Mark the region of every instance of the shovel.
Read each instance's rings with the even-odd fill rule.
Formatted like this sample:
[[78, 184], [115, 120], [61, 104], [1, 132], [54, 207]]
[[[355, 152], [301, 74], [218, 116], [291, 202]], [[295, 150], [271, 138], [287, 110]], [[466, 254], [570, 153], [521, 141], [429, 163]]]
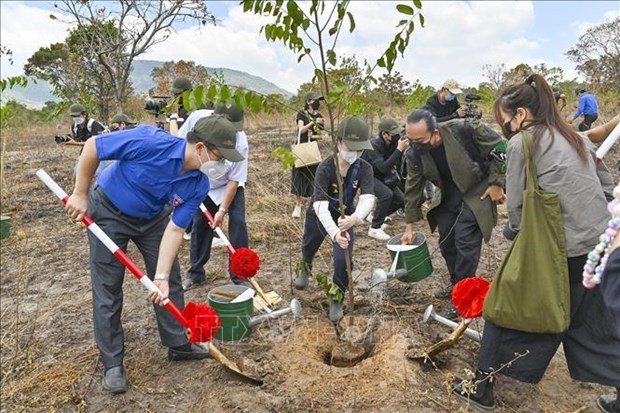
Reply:
[[[253, 277], [253, 274], [247, 278], [260, 297], [264, 300], [268, 307], [263, 306], [259, 301], [257, 301], [263, 308], [265, 311], [270, 312], [271, 310], [269, 306], [271, 302], [257, 282]], [[232, 245], [220, 227], [213, 227], [218, 236], [225, 244], [228, 250], [231, 255], [231, 260], [235, 258], [235, 254], [237, 251]], [[214, 224], [214, 218], [203, 203], [200, 207], [203, 214], [207, 219], [209, 223], [213, 226]]]
[[[172, 314], [187, 331], [189, 341], [193, 343], [206, 343], [211, 356], [230, 370], [253, 383], [261, 385], [263, 381], [250, 376], [240, 370], [236, 364], [226, 358], [210, 341], [221, 326], [221, 321], [215, 311], [206, 304], [196, 304], [190, 301], [182, 312], [170, 299], [166, 298], [163, 302], [164, 307]], [[159, 289], [138, 267], [89, 216], [85, 215], [82, 221], [89, 231], [99, 239], [110, 251], [149, 291], [161, 294]], [[68, 198], [67, 194], [44, 170], [40, 169], [35, 174], [65, 205]]]

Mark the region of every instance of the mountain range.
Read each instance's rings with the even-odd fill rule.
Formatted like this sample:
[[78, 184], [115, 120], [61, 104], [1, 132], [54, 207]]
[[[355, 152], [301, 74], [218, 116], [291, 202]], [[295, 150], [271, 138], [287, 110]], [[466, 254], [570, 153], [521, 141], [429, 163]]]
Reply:
[[[225, 81], [228, 85], [240, 87], [241, 86], [259, 93], [266, 94], [280, 94], [288, 98], [294, 94], [268, 81], [263, 78], [241, 71], [225, 68], [215, 68], [207, 67], [207, 73], [212, 74], [217, 72], [221, 72]], [[2, 102], [13, 99], [29, 107], [36, 108], [40, 108], [48, 101], [56, 101], [59, 99], [51, 94], [52, 88], [47, 82], [39, 80], [35, 83], [31, 80], [26, 88], [15, 87], [14, 89], [7, 89], [2, 94]], [[138, 94], [147, 94], [149, 89], [153, 87], [154, 83], [151, 77], [151, 73], [154, 68], [162, 66], [165, 62], [149, 60], [137, 60], [133, 62], [133, 69], [130, 77], [134, 90]]]

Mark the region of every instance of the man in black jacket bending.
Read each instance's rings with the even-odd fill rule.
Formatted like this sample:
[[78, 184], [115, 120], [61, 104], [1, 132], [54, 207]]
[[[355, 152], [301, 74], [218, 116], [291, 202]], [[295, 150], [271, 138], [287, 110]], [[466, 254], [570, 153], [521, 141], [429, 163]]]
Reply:
[[466, 113], [459, 103], [456, 95], [463, 93], [459, 86], [458, 82], [454, 79], [447, 79], [444, 83], [441, 89], [435, 94], [430, 97], [423, 108], [427, 110], [433, 114], [438, 122], [443, 122], [458, 118], [464, 118]]
[[374, 150], [365, 150], [361, 158], [372, 164], [374, 176], [374, 194], [377, 200], [373, 215], [371, 226], [368, 232], [369, 236], [381, 241], [389, 240], [390, 236], [384, 232], [382, 226], [387, 216], [404, 207], [403, 183], [399, 173], [401, 165], [403, 152], [410, 146], [407, 139], [400, 140], [404, 128], [391, 118], [383, 118], [379, 124], [379, 136], [370, 140]]

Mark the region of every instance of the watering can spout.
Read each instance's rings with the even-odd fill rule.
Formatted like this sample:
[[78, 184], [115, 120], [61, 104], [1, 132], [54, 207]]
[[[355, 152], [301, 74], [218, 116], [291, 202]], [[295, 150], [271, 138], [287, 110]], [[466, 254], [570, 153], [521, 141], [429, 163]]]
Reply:
[[249, 322], [249, 326], [253, 327], [259, 324], [268, 320], [275, 319], [287, 314], [291, 313], [296, 318], [300, 318], [302, 313], [302, 308], [300, 302], [296, 299], [292, 299], [289, 307], [283, 309], [277, 310], [250, 318]]

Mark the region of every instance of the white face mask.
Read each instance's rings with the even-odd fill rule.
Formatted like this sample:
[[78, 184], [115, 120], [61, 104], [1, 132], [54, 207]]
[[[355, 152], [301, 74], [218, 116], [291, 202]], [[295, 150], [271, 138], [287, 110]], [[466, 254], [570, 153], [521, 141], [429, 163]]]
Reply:
[[340, 145], [339, 146], [339, 155], [342, 159], [350, 164], [353, 164], [360, 156], [360, 152], [356, 151], [352, 151], [346, 150]]
[[74, 125], [80, 125], [85, 122], [85, 118], [80, 116], [81, 117], [72, 117], [72, 118]]
[[201, 162], [200, 171], [211, 179], [214, 180], [220, 180], [225, 177], [227, 170], [226, 166], [223, 159], [219, 161], [210, 160], [209, 154], [207, 154], [208, 161], [203, 163]]

